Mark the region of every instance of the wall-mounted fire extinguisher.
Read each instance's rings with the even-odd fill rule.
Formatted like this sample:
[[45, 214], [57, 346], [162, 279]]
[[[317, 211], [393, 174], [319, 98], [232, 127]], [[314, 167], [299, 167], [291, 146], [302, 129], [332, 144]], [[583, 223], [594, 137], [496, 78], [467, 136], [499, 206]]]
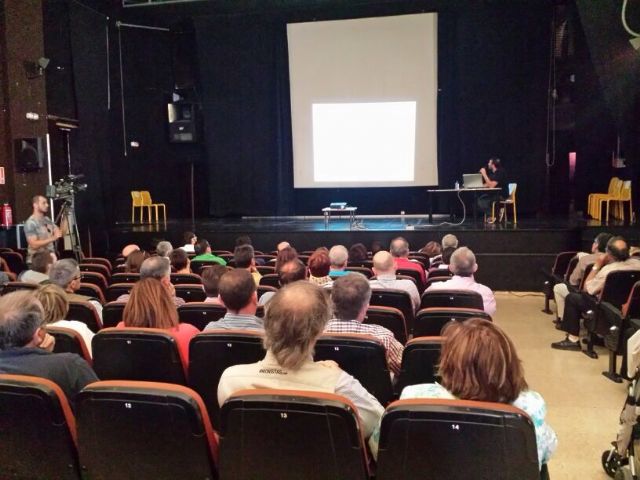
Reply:
[[9, 203], [5, 202], [0, 209], [0, 217], [1, 223], [3, 227], [9, 227], [13, 225], [12, 209]]

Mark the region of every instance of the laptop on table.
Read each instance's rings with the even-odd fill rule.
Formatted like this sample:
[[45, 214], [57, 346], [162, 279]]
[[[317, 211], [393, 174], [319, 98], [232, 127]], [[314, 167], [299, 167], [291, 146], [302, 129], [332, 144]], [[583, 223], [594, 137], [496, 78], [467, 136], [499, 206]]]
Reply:
[[463, 174], [463, 188], [484, 188], [483, 178], [480, 173], [474, 173], [472, 174]]

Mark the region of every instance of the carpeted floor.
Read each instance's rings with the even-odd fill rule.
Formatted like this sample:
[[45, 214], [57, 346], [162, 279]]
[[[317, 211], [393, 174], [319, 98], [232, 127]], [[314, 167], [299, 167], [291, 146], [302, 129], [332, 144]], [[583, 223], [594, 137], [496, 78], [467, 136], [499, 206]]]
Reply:
[[537, 293], [532, 294], [500, 292], [496, 294], [498, 310], [494, 320], [512, 337], [524, 365], [526, 378], [531, 388], [538, 391], [545, 399], [548, 407], [548, 422], [556, 432], [559, 440], [558, 449], [549, 464], [551, 480], [580, 479], [598, 480], [609, 478], [601, 467], [600, 458], [603, 451], [609, 447], [617, 432], [619, 415], [625, 399], [625, 384], [616, 384], [600, 374], [608, 368], [607, 350], [595, 347], [600, 354], [599, 359], [593, 360], [579, 352], [558, 351], [550, 348], [550, 343], [564, 338], [563, 333], [555, 329], [551, 322], [553, 316], [542, 313], [543, 297]]

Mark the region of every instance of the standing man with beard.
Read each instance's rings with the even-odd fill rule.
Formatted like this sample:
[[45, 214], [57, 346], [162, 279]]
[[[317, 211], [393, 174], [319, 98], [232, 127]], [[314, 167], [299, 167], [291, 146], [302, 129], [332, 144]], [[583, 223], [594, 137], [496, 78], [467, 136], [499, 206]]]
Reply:
[[47, 198], [41, 195], [37, 195], [32, 198], [33, 213], [25, 222], [24, 227], [24, 231], [28, 246], [28, 252], [26, 262], [29, 266], [33, 255], [36, 251], [45, 250], [55, 254], [55, 242], [62, 237], [62, 232], [47, 215], [49, 208], [49, 204]]

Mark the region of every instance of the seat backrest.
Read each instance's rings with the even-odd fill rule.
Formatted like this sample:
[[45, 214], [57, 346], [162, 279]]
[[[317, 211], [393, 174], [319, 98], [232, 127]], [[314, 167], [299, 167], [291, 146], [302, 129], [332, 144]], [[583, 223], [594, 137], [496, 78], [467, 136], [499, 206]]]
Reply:
[[633, 286], [626, 302], [623, 307], [623, 313], [626, 317], [636, 319], [640, 318], [640, 282], [636, 282]]
[[256, 268], [258, 272], [262, 275], [271, 274], [275, 274], [275, 268], [274, 266], [264, 265], [257, 265]]
[[69, 301], [69, 310], [67, 316], [68, 319], [72, 320], [76, 320], [86, 324], [92, 332], [96, 333], [103, 327], [101, 319], [95, 307], [90, 302], [84, 301]]
[[175, 286], [175, 293], [176, 297], [182, 298], [186, 302], [203, 302], [206, 298], [206, 296], [203, 285], [185, 284], [179, 284]]
[[508, 187], [509, 200], [513, 202], [515, 201], [516, 197], [517, 183], [510, 183], [509, 182]]
[[371, 260], [359, 260], [355, 261], [348, 261], [347, 266], [350, 267], [361, 267], [365, 268], [372, 269], [373, 265], [373, 261]]
[[264, 294], [268, 292], [276, 293], [278, 290], [277, 288], [266, 285], [258, 285], [257, 288], [257, 292], [258, 300]]
[[103, 294], [106, 294], [107, 289], [109, 284], [106, 279], [102, 274], [94, 272], [81, 272], [81, 283], [89, 283], [95, 285], [100, 288]]
[[209, 322], [220, 320], [226, 313], [226, 307], [218, 304], [201, 302], [192, 302], [178, 307], [178, 314], [180, 323], [187, 323], [192, 325], [202, 331]]
[[435, 335], [434, 337], [416, 337], [409, 341], [405, 347], [403, 353], [401, 369], [398, 381], [397, 390], [400, 391], [406, 386], [424, 383], [434, 383], [437, 379], [437, 366], [439, 361], [443, 338]]
[[381, 425], [376, 480], [443, 480], [483, 479], [502, 480], [540, 480], [534, 425], [525, 412], [513, 406], [495, 403], [437, 399], [412, 399], [394, 402], [386, 410]]
[[37, 377], [17, 375], [0, 375], [0, 438], [2, 438], [0, 452], [0, 478], [42, 478], [68, 480], [79, 480], [81, 476], [77, 457], [75, 420], [65, 396], [61, 389], [51, 381]]
[[171, 273], [170, 276], [171, 283], [175, 285], [178, 284], [187, 284], [200, 285], [202, 284], [202, 280], [200, 276], [195, 274], [183, 274]]
[[81, 272], [93, 272], [102, 274], [109, 282], [111, 275], [111, 269], [106, 266], [102, 264], [80, 263], [79, 268]]
[[393, 389], [389, 369], [387, 364], [385, 348], [379, 340], [372, 336], [359, 334], [324, 334], [318, 340], [315, 346], [314, 360], [333, 360], [345, 371], [357, 379], [367, 391], [377, 398], [382, 405], [389, 403], [393, 397]]
[[580, 291], [584, 290], [584, 287], [587, 279], [595, 264], [591, 262], [591, 264], [586, 265], [584, 272], [580, 281], [579, 290]]
[[78, 331], [70, 328], [51, 326], [46, 327], [47, 332], [55, 338], [54, 353], [73, 353], [82, 357], [90, 366], [92, 363], [92, 359], [83, 338]]
[[132, 283], [115, 283], [108, 286], [105, 297], [107, 302], [111, 302], [117, 300], [121, 296], [125, 294], [129, 294], [134, 284]]
[[449, 322], [456, 321], [463, 321], [472, 318], [480, 318], [492, 321], [491, 316], [481, 309], [467, 308], [440, 308], [434, 307], [422, 309], [417, 313], [414, 328], [414, 337], [430, 336], [439, 336], [442, 330]]
[[393, 307], [377, 306], [369, 306], [363, 323], [380, 325], [386, 328], [392, 332], [397, 340], [404, 345], [407, 340], [407, 331], [405, 319], [401, 311]]
[[626, 270], [622, 271], [614, 271], [607, 274], [600, 298], [600, 301], [606, 302], [621, 310], [623, 304], [627, 301], [632, 288], [635, 283], [640, 280], [640, 270]]
[[90, 283], [81, 283], [79, 288], [75, 293], [86, 296], [98, 299], [101, 304], [105, 303], [105, 298], [104, 293], [100, 287], [94, 284]]
[[111, 271], [113, 267], [112, 263], [106, 258], [100, 257], [84, 257], [80, 262], [80, 264], [88, 263], [91, 264], [99, 264], [103, 265], [109, 269], [109, 271]]
[[152, 205], [153, 203], [151, 196], [149, 191], [140, 191], [140, 193], [141, 201], [142, 205]]
[[408, 292], [400, 290], [388, 289], [379, 289], [373, 288], [371, 296], [370, 305], [391, 307], [396, 308], [402, 312], [404, 316], [406, 324], [407, 332], [409, 335], [413, 331], [414, 317], [414, 311], [410, 296]]
[[34, 290], [38, 288], [38, 285], [36, 284], [24, 282], [7, 282], [2, 288], [2, 294], [4, 295], [13, 292], [23, 290]]
[[564, 274], [564, 280], [568, 282], [570, 278], [571, 275], [577, 266], [579, 259], [577, 256], [573, 256], [575, 257], [571, 258]]
[[363, 274], [367, 279], [371, 279], [374, 275], [372, 270], [370, 269], [372, 268], [357, 266], [348, 266], [344, 269], [347, 271], [359, 273]]
[[196, 479], [216, 479], [217, 443], [206, 409], [197, 393], [183, 386], [148, 382], [114, 381], [104, 381], [90, 384], [77, 396], [77, 415], [80, 462], [88, 478], [99, 480], [114, 479], [166, 479], [173, 478]]
[[26, 265], [23, 258], [21, 254], [17, 252], [0, 252], [0, 257], [6, 261], [7, 265], [11, 271], [17, 275], [26, 269]]
[[131, 191], [132, 205], [132, 206], [137, 207], [139, 207], [143, 205], [142, 200], [142, 198], [139, 191]]
[[417, 288], [419, 293], [423, 292], [425, 287], [424, 283], [420, 274], [417, 270], [409, 269], [398, 268], [395, 273], [399, 274], [409, 276], [415, 280]]
[[103, 328], [107, 328], [116, 327], [118, 323], [122, 321], [123, 317], [123, 313], [126, 303], [124, 302], [117, 302], [113, 301], [115, 302], [110, 302], [103, 305], [102, 316]]
[[450, 279], [450, 276], [439, 276], [433, 277], [429, 276], [425, 284], [425, 290], [432, 286], [433, 284], [446, 281]]
[[442, 278], [447, 279], [453, 276], [453, 274], [447, 267], [446, 269], [442, 268], [442, 269], [438, 268], [434, 268], [429, 270], [427, 279], [438, 278]]
[[123, 272], [121, 273], [114, 273], [111, 277], [111, 282], [109, 282], [113, 284], [120, 283], [133, 283], [137, 282], [140, 278], [140, 273], [131, 273]]
[[261, 277], [260, 281], [260, 285], [266, 286], [270, 286], [275, 288], [278, 289], [280, 288], [279, 278], [279, 274], [266, 274]]
[[94, 370], [99, 378], [105, 380], [120, 380], [159, 381], [186, 385], [186, 369], [177, 347], [177, 338], [170, 332], [162, 329], [142, 328], [108, 328], [100, 331], [93, 339], [92, 345]]
[[262, 343], [263, 336], [259, 332], [247, 330], [209, 330], [193, 337], [190, 343], [189, 364], [189, 385], [201, 395], [216, 428], [219, 426], [219, 407], [217, 397], [217, 389], [220, 378], [225, 369], [233, 365], [254, 363], [264, 358], [265, 352]]
[[422, 296], [420, 308], [432, 308], [436, 307], [443, 308], [473, 308], [483, 310], [484, 306], [482, 296], [477, 292], [469, 290], [433, 290], [431, 291], [425, 291]]
[[356, 409], [350, 401], [345, 398], [334, 394], [307, 391], [258, 389], [239, 391], [227, 400], [222, 408], [220, 436], [220, 477], [237, 480], [291, 480], [303, 477], [307, 480], [335, 480], [339, 479], [364, 480], [369, 478], [366, 450], [360, 431]]
[[571, 259], [575, 257], [577, 252], [573, 251], [568, 251], [564, 252], [561, 252], [556, 255], [553, 266], [551, 272], [554, 275], [556, 275], [562, 278], [565, 274], [570, 263]]
[[191, 261], [190, 265], [191, 269], [194, 274], [201, 275], [203, 268], [210, 266], [217, 265], [218, 265], [218, 263], [214, 261], [200, 260], [193, 260], [195, 261]]

